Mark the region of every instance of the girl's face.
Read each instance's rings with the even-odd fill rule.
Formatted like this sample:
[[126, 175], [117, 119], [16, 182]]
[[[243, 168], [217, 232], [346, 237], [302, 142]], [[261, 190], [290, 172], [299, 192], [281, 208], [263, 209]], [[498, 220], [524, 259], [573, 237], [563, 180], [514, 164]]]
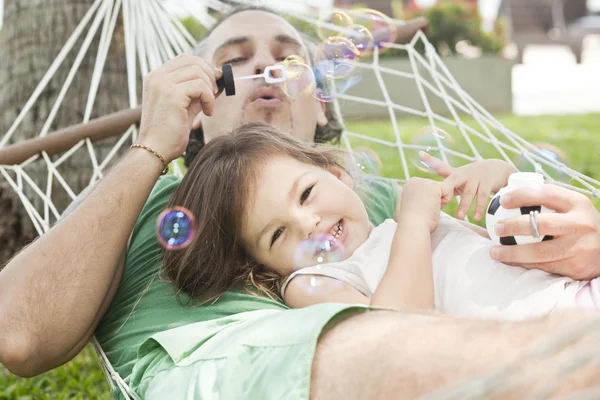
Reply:
[[282, 275], [286, 275], [298, 269], [328, 261], [337, 261], [348, 258], [368, 237], [371, 227], [365, 207], [358, 196], [351, 187], [350, 178], [341, 170], [336, 168], [329, 171], [285, 156], [274, 156], [261, 163], [255, 189], [251, 194], [246, 209], [246, 221], [242, 230], [242, 238], [249, 254], [259, 262]]

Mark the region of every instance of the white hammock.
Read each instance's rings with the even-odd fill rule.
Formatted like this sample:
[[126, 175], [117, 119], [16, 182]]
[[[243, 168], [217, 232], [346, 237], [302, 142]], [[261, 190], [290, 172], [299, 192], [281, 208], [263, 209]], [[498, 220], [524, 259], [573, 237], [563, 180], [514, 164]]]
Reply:
[[[375, 75], [381, 91], [381, 97], [376, 99], [347, 94], [339, 95], [340, 101], [374, 105], [387, 110], [394, 136], [390, 138], [371, 137], [369, 132], [345, 132], [341, 140], [348, 149], [352, 149], [352, 143], [367, 143], [374, 148], [397, 149], [397, 162], [402, 172], [396, 179], [402, 183], [411, 177], [410, 157], [415, 151], [432, 149], [431, 145], [403, 143], [403, 136], [397, 121], [397, 113], [423, 118], [423, 126], [456, 131], [459, 140], [464, 141], [469, 151], [458, 151], [436, 135], [433, 147], [444, 160], [458, 160], [462, 163], [483, 159], [482, 154], [493, 150], [496, 157], [512, 163], [517, 156], [527, 161], [551, 181], [558, 175], [568, 178], [569, 184], [560, 181], [555, 183], [600, 198], [600, 182], [571, 169], [545, 152], [540, 152], [533, 146], [501, 124], [460, 87], [422, 33], [418, 33], [409, 45], [388, 44], [393, 48], [406, 50], [412, 68], [411, 72], [397, 71], [379, 65], [379, 55], [376, 49], [371, 63], [359, 63], [359, 68]], [[47, 136], [69, 87], [97, 31], [101, 28], [100, 43], [83, 122], [89, 122], [112, 36], [120, 11], [123, 19], [130, 108], [136, 108], [141, 102], [137, 95], [137, 80], [180, 53], [192, 51], [195, 41], [161, 0], [95, 0], [44, 76], [19, 115], [0, 141], [0, 149], [7, 146], [23, 119], [74, 46], [88, 29], [80, 48], [55, 104], [38, 136]], [[88, 182], [93, 183], [102, 177], [107, 167], [121, 148], [135, 141], [137, 130], [135, 126], [131, 126], [104, 159], [99, 159], [90, 140], [84, 139], [53, 162], [45, 151], [18, 165], [0, 165], [0, 173], [18, 195], [39, 234], [46, 232], [62, 213], [53, 203], [53, 187], [62, 189], [73, 199], [77, 196], [58, 171], [59, 166], [72, 155], [84, 152], [88, 154], [93, 167]], [[516, 369], [507, 368], [494, 375], [489, 375], [441, 393], [437, 398], [469, 398], [473, 395], [494, 394], [500, 380], [515, 375]], [[409, 80], [416, 85], [423, 106], [417, 109], [393, 102], [385, 83], [390, 79]], [[113, 368], [97, 341], [92, 339], [105, 373], [113, 389], [117, 388], [125, 398], [139, 398]], [[28, 173], [34, 161], [43, 163], [47, 169], [47, 180], [42, 184], [33, 180]], [[195, 9], [187, 11], [207, 28], [216, 21], [208, 12]], [[223, 12], [229, 11], [231, 6], [219, 0], [206, 0], [207, 9]], [[324, 23], [313, 16], [295, 14], [294, 17], [316, 25]], [[441, 115], [432, 111], [431, 100], [445, 104], [446, 111]], [[418, 53], [414, 46], [420, 42], [425, 45], [425, 56]], [[172, 166], [175, 175], [183, 175], [175, 161]], [[259, 1], [236, 0], [240, 3], [261, 5]], [[471, 122], [463, 122], [466, 115]], [[38, 195], [41, 201], [32, 201]]]

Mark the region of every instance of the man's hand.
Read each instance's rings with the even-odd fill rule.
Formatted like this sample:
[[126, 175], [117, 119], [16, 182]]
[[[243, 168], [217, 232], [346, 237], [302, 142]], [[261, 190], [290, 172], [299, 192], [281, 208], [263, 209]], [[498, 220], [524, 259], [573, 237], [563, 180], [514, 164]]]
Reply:
[[454, 195], [461, 195], [461, 200], [457, 212], [457, 219], [463, 219], [466, 215], [474, 199], [476, 199], [476, 205], [474, 216], [475, 220], [480, 220], [489, 201], [490, 194], [496, 192], [507, 184], [508, 176], [517, 171], [513, 166], [503, 160], [492, 159], [477, 161], [467, 165], [455, 168], [425, 152], [420, 152], [419, 154], [422, 161], [426, 163], [431, 169], [443, 178], [445, 178], [445, 182], [454, 188]]
[[[553, 185], [545, 185], [540, 189], [522, 188], [501, 197], [501, 205], [506, 208], [515, 208], [527, 206], [542, 205], [557, 212], [553, 214], [540, 214], [538, 218], [538, 229], [541, 235], [552, 235], [555, 239], [538, 243], [515, 246], [495, 246], [491, 252], [492, 258], [502, 262], [516, 264], [530, 269], [534, 268], [580, 280], [592, 279], [600, 276], [600, 214], [587, 197], [579, 193]], [[529, 216], [520, 216], [502, 221], [495, 226], [498, 236], [531, 235]]]
[[147, 75], [144, 80], [142, 113], [139, 142], [155, 150], [169, 162], [178, 157], [184, 152], [188, 142], [190, 130], [194, 127], [197, 116], [202, 112], [208, 116], [212, 115], [215, 101], [215, 96], [218, 92], [216, 81], [222, 74], [202, 58], [184, 54], [168, 62], [160, 68]]

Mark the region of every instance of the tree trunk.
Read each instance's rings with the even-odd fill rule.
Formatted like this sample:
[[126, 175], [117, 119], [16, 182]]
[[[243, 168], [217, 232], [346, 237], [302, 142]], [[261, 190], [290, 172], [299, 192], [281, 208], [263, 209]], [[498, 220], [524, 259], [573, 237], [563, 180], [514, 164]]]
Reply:
[[[13, 0], [5, 2], [3, 31], [0, 40], [0, 137], [6, 133], [33, 92], [39, 82], [93, 2], [89, 0]], [[127, 79], [122, 19], [120, 15], [106, 60], [91, 119], [128, 107]], [[0, 266], [10, 257], [37, 234], [23, 207], [4, 178], [0, 177]], [[82, 122], [95, 63], [102, 25], [101, 25], [72, 83], [53, 123], [50, 131]], [[19, 141], [39, 135], [59, 93], [91, 24], [90, 23], [44, 91], [12, 137], [11, 142]], [[77, 195], [89, 184], [92, 173], [90, 156], [84, 146], [57, 168], [61, 175]], [[25, 169], [30, 176], [44, 192], [48, 178], [48, 169], [45, 162], [40, 160]], [[53, 203], [60, 213], [72, 200], [54, 178], [52, 194]], [[118, 139], [113, 138], [94, 145], [98, 163], [102, 161]], [[38, 195], [28, 191], [27, 196], [43, 217], [44, 208]]]

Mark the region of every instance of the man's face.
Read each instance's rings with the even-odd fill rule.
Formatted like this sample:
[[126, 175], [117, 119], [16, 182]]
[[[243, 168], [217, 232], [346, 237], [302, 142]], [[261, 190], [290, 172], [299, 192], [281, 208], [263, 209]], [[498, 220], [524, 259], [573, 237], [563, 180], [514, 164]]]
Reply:
[[[235, 127], [250, 122], [267, 122], [283, 132], [288, 132], [299, 138], [312, 141], [318, 124], [322, 126], [327, 123], [323, 105], [309, 93], [293, 98], [287, 96], [282, 90], [281, 84], [268, 85], [263, 79], [235, 81], [236, 95], [230, 96], [221, 95], [216, 100], [213, 117], [208, 117], [202, 114], [202, 125], [206, 141], [230, 131]], [[297, 31], [286, 21], [279, 16], [263, 11], [249, 10], [232, 15], [215, 29], [207, 40], [203, 56], [218, 68], [227, 63], [232, 63], [234, 77], [238, 77], [263, 73], [266, 67], [275, 65], [291, 55], [301, 55], [308, 63], [308, 54]]]

